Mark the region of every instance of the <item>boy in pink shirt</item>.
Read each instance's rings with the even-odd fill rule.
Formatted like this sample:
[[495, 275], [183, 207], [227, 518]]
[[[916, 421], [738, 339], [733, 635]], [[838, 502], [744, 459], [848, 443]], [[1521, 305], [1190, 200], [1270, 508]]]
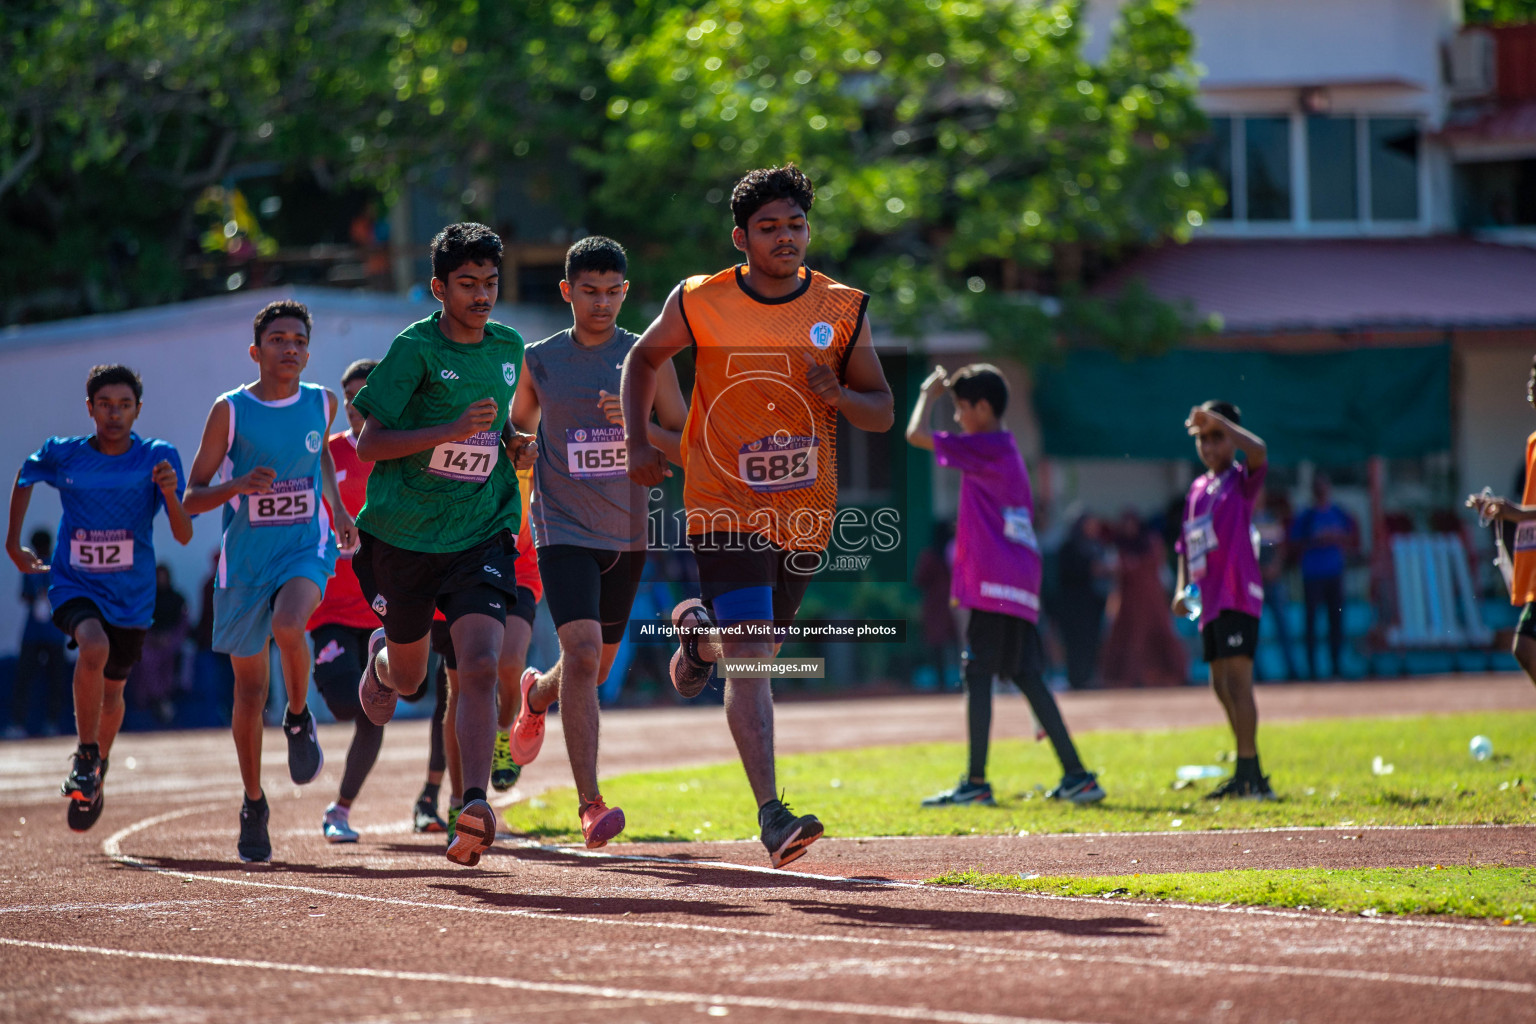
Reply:
[[[962, 471], [951, 602], [971, 610], [962, 662], [968, 695], [969, 771], [954, 788], [924, 800], [923, 805], [996, 804], [986, 774], [994, 676], [1011, 679], [1023, 692], [1044, 732], [1050, 737], [1065, 774], [1050, 797], [1077, 803], [1095, 803], [1106, 796], [1093, 774], [1085, 770], [1043, 676], [1043, 657], [1038, 628], [1041, 560], [1033, 524], [1033, 500], [1027, 471], [1012, 434], [1000, 422], [1009, 397], [1005, 379], [995, 367], [973, 363], [946, 379], [945, 369], [937, 367], [926, 377], [905, 434], [912, 446], [935, 452], [937, 464]], [[930, 399], [947, 388], [952, 391], [960, 433], [932, 432], [928, 427]]]
[[[1207, 471], [1192, 483], [1186, 498], [1182, 535], [1176, 546], [1180, 555], [1178, 587], [1173, 606], [1176, 615], [1189, 612], [1184, 592], [1188, 582], [1198, 587], [1203, 652], [1210, 666], [1212, 686], [1227, 715], [1238, 749], [1235, 773], [1206, 798], [1277, 799], [1261, 769], [1256, 745], [1257, 713], [1253, 692], [1253, 665], [1263, 601], [1263, 584], [1251, 530], [1251, 514], [1267, 473], [1267, 449], [1261, 438], [1240, 427], [1240, 411], [1229, 402], [1211, 401], [1191, 410], [1185, 426]], [[1244, 462], [1234, 459], [1240, 449]]]

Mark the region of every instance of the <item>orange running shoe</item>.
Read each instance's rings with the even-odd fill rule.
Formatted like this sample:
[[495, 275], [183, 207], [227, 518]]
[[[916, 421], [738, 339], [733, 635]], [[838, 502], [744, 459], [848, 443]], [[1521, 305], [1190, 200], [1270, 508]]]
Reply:
[[496, 831], [495, 813], [488, 803], [482, 800], [474, 800], [464, 806], [457, 817], [446, 853], [447, 858], [470, 868], [477, 865], [484, 851], [492, 845]]
[[580, 808], [580, 817], [586, 849], [599, 849], [622, 832], [626, 823], [625, 817], [621, 808], [608, 808], [600, 794]]
[[545, 712], [532, 712], [529, 703], [530, 692], [539, 675], [537, 668], [530, 667], [525, 669], [520, 681], [521, 700], [512, 728], [510, 738], [511, 759], [520, 767], [526, 767], [536, 759], [541, 749], [545, 732]]

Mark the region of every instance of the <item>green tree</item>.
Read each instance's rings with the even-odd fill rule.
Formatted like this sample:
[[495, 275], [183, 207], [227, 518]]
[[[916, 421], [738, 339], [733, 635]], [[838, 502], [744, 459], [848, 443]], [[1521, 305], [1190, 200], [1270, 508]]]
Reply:
[[1469, 24], [1487, 24], [1496, 25], [1528, 23], [1536, 19], [1536, 0], [1463, 0], [1464, 21]]
[[991, 327], [998, 336], [1035, 345], [1056, 332], [1050, 316], [996, 294], [996, 283], [1013, 268], [1048, 271], [1057, 291], [1074, 296], [1085, 260], [1113, 259], [1129, 248], [1187, 236], [1219, 198], [1213, 178], [1184, 168], [1183, 148], [1206, 128], [1197, 106], [1184, 0], [1135, 0], [1127, 5], [1100, 62], [1084, 59], [1079, 3], [973, 3], [950, 0], [712, 0], [695, 9], [671, 11], [611, 64], [610, 129], [582, 158], [597, 172], [593, 222], [626, 238], [647, 240], [636, 272], [654, 298], [685, 273], [710, 270], [729, 260], [727, 191], [746, 167], [795, 160], [817, 181], [813, 261], [845, 273], [874, 293], [878, 313], [907, 335], [957, 321]]

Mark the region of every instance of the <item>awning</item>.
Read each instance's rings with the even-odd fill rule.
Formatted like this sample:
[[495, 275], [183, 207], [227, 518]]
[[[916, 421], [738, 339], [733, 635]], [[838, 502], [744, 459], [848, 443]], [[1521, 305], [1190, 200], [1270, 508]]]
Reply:
[[1536, 327], [1536, 250], [1450, 238], [1356, 240], [1201, 240], [1183, 245], [1165, 245], [1142, 253], [1094, 289], [1097, 294], [1113, 293], [1131, 278], [1140, 278], [1154, 295], [1169, 301], [1189, 301], [1202, 314], [1220, 314], [1227, 335], [1411, 329]]
[[1357, 464], [1372, 456], [1414, 458], [1451, 449], [1450, 346], [1432, 345], [1299, 354], [1263, 352], [1179, 350], [1160, 357], [1128, 361], [1102, 351], [1074, 351], [1059, 364], [1036, 369], [1034, 399], [1047, 456], [1072, 458], [1193, 459], [1194, 443], [1181, 427], [1192, 405], [1220, 398], [1240, 406], [1243, 424], [1265, 439], [1271, 460], [1280, 465], [1309, 460], [1322, 465]]

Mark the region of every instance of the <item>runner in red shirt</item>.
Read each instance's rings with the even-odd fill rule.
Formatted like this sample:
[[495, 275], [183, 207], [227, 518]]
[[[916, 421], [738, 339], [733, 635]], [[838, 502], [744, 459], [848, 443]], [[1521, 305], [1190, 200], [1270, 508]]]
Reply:
[[[375, 726], [359, 711], [357, 680], [363, 668], [368, 639], [378, 621], [364, 596], [349, 558], [340, 558], [320, 604], [307, 625], [314, 647], [314, 677], [317, 687], [336, 720], [354, 722], [354, 731], [336, 801], [326, 809], [322, 823], [323, 836], [332, 843], [356, 843], [359, 834], [349, 824], [349, 811], [376, 759], [383, 739], [383, 727]], [[367, 480], [372, 464], [359, 459], [355, 448], [364, 417], [352, 406], [352, 399], [363, 386], [376, 360], [355, 360], [345, 371], [342, 381], [349, 430], [333, 434], [327, 442], [335, 467], [341, 500], [350, 514], [355, 515], [365, 501]], [[446, 709], [446, 695], [440, 688], [432, 725], [432, 743], [426, 784], [413, 812], [416, 832], [443, 832], [447, 827], [437, 813], [437, 795], [445, 765], [441, 727]], [[427, 693], [424, 686], [416, 698]]]

